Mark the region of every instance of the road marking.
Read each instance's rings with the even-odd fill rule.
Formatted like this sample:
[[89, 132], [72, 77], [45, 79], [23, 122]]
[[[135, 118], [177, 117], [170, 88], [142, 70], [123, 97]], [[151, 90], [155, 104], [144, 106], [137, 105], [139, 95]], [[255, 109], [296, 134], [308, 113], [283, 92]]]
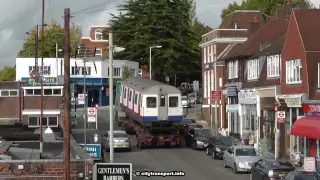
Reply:
[[217, 170], [224, 173], [225, 174], [229, 176], [230, 176], [234, 175], [230, 173], [225, 170], [227, 169], [217, 168], [215, 169]]

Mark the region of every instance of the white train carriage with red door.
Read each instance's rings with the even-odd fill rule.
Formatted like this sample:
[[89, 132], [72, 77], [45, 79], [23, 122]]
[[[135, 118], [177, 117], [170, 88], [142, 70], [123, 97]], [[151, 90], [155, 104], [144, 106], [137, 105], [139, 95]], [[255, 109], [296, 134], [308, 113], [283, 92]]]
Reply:
[[122, 121], [122, 128], [128, 131], [132, 130], [136, 133], [138, 140], [138, 144], [141, 148], [151, 146], [161, 146], [167, 144], [178, 146], [180, 145], [179, 127], [180, 123], [183, 119], [183, 110], [181, 100], [181, 95], [180, 90], [175, 87], [156, 81], [139, 77], [132, 77], [122, 82], [119, 99], [122, 112], [117, 112], [117, 114], [124, 112], [126, 115], [126, 119]]

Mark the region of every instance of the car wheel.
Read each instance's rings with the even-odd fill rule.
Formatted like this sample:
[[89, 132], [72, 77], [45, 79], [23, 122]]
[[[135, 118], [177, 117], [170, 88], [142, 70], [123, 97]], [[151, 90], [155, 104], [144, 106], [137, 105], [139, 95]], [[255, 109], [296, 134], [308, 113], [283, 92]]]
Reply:
[[209, 148], [208, 146], [206, 149], [206, 155], [210, 155]]
[[223, 158], [223, 164], [224, 168], [228, 168], [225, 158]]
[[234, 172], [235, 174], [238, 173], [237, 167], [235, 162], [234, 164]]
[[214, 151], [212, 151], [212, 159], [216, 159], [216, 152]]

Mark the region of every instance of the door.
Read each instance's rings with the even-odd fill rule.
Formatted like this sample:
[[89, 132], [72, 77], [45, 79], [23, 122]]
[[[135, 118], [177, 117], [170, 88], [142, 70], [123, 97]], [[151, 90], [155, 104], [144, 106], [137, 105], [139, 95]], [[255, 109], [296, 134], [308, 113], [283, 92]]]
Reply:
[[159, 120], [168, 120], [168, 95], [160, 95], [159, 114]]

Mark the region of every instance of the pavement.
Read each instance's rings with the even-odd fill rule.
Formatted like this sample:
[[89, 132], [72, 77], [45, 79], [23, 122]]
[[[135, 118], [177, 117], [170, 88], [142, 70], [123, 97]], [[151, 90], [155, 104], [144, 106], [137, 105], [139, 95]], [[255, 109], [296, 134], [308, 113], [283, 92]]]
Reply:
[[[180, 171], [184, 172], [186, 176], [167, 176], [166, 179], [171, 180], [178, 180], [182, 179], [187, 180], [210, 180], [214, 179], [221, 180], [231, 180], [235, 179], [240, 180], [247, 180], [250, 176], [247, 174], [234, 174], [231, 169], [224, 169], [222, 160], [214, 160], [210, 157], [205, 155], [205, 151], [200, 151], [189, 149], [191, 148], [182, 147], [179, 149], [172, 148], [168, 149], [149, 149], [141, 150], [136, 147], [136, 141], [135, 136], [130, 136], [132, 144], [132, 152], [116, 152], [114, 156], [114, 162], [119, 163], [133, 163], [133, 172], [144, 171], [163, 172]], [[98, 108], [98, 128], [100, 132], [104, 131], [109, 130], [109, 108]], [[138, 180], [152, 179], [157, 180], [163, 179], [163, 177], [143, 177], [133, 177], [133, 180]], [[109, 159], [109, 153], [105, 153], [105, 158], [107, 162]], [[82, 128], [83, 120], [76, 128]], [[115, 129], [119, 129], [116, 126]]]

